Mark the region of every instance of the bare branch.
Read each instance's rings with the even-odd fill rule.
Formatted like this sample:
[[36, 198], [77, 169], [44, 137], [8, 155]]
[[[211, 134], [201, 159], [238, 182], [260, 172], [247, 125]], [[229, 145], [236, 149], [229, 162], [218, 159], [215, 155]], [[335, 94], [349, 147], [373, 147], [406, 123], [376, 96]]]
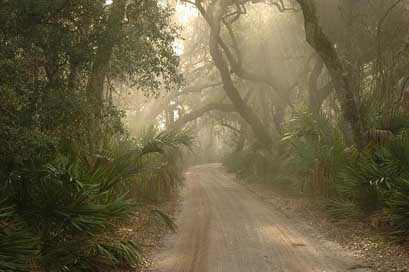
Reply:
[[[275, 91], [278, 93], [278, 97], [291, 107], [293, 107], [289, 97], [287, 96], [283, 96], [279, 91], [286, 89], [270, 77], [255, 73], [245, 70], [242, 66], [241, 55], [236, 38], [230, 24], [224, 24], [228, 31], [233, 43], [233, 47], [236, 52], [236, 59], [233, 55], [229, 48], [220, 36], [220, 33], [218, 33], [217, 41], [224, 53], [229, 63], [230, 67], [230, 71], [235, 73], [238, 76], [243, 79], [267, 85], [271, 87]], [[206, 11], [202, 5], [200, 0], [196, 0], [194, 5], [199, 11], [210, 27], [212, 27], [212, 22], [209, 16]], [[288, 90], [286, 90], [285, 94], [288, 94]]]
[[217, 87], [222, 85], [222, 82], [216, 82], [218, 83], [202, 84], [204, 85], [193, 86], [185, 87], [183, 91], [178, 93], [180, 95], [190, 93], [199, 93], [206, 89]]
[[[224, 3], [219, 6], [214, 6], [220, 3], [216, 2], [209, 8], [212, 20], [209, 20], [210, 32], [210, 40], [209, 42], [210, 54], [220, 74], [223, 84], [224, 89], [226, 94], [232, 102], [240, 116], [249, 124], [260, 142], [269, 145], [271, 144], [271, 138], [268, 131], [264, 126], [261, 121], [255, 113], [242, 98], [239, 93], [232, 80], [228, 64], [225, 59], [222, 52], [219, 47], [221, 39], [220, 37], [221, 19], [226, 7]], [[205, 11], [203, 16], [209, 18]], [[195, 1], [198, 3], [198, 0]]]
[[180, 128], [181, 128], [188, 123], [202, 116], [206, 113], [212, 111], [216, 111], [227, 112], [227, 113], [231, 112], [235, 112], [236, 110], [234, 106], [230, 104], [214, 103], [210, 103], [206, 105], [195, 111], [189, 113], [181, 117], [173, 123], [171, 129]]
[[238, 129], [231, 125], [226, 122], [222, 122], [220, 125], [224, 127], [228, 128], [237, 133], [240, 134], [242, 133], [240, 129]]

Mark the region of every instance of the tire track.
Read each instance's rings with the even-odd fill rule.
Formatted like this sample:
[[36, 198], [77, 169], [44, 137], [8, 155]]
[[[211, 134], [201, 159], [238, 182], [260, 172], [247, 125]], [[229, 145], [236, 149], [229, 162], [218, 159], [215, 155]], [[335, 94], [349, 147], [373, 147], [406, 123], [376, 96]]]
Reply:
[[[186, 173], [186, 187], [183, 193], [184, 200], [177, 222], [179, 227], [177, 233], [168, 237], [167, 246], [156, 254], [154, 260], [156, 264], [154, 271], [161, 272], [266, 272], [270, 271], [293, 272], [347, 272], [354, 266], [359, 267], [359, 263], [347, 252], [339, 252], [339, 246], [332, 248], [322, 241], [315, 239], [316, 235], [311, 235], [313, 230], [306, 231], [301, 228], [297, 228], [297, 219], [288, 218], [277, 211], [272, 206], [261, 199], [236, 182], [234, 176], [227, 173], [220, 164], [210, 164], [193, 167]], [[367, 267], [355, 271], [370, 271]]]

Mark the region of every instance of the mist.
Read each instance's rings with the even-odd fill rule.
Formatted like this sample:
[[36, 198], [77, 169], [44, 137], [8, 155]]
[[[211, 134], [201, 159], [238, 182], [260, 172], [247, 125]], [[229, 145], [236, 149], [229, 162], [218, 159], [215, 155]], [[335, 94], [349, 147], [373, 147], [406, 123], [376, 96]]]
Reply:
[[302, 271], [409, 271], [408, 231], [409, 221], [409, 0], [86, 0], [28, 0], [0, 2], [0, 264], [0, 271], [191, 271], [195, 272]]

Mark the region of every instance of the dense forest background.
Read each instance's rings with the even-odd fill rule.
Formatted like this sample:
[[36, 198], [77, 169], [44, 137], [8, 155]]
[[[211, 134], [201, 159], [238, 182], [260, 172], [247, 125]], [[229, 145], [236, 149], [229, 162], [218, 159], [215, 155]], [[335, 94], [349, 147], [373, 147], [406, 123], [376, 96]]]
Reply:
[[[98, 271], [136, 265], [140, 261], [141, 249], [134, 241], [121, 240], [111, 235], [133, 214], [134, 208], [148, 199], [158, 201], [178, 186], [187, 157], [190, 164], [223, 161], [228, 168], [245, 179], [267, 182], [286, 190], [319, 198], [327, 212], [336, 219], [370, 220], [386, 229], [391, 238], [401, 241], [407, 240], [409, 225], [409, 4], [407, 0], [264, 0], [165, 1], [161, 0], [75, 0], [0, 1], [0, 259], [0, 271]], [[172, 225], [164, 213], [153, 211], [160, 217]]]

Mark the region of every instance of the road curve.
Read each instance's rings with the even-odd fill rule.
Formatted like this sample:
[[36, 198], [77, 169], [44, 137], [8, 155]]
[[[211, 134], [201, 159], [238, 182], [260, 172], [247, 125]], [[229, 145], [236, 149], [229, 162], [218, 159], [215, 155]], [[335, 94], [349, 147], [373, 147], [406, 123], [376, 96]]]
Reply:
[[176, 234], [169, 235], [164, 241], [164, 246], [154, 256], [154, 267], [152, 271], [159, 272], [259, 272], [276, 271], [301, 272], [318, 271], [322, 272], [349, 271], [370, 271], [360, 269], [352, 257], [342, 251], [340, 247], [331, 243], [324, 243], [313, 234], [314, 230], [306, 230], [299, 226], [303, 223], [285, 216], [234, 180], [234, 176], [226, 172], [220, 164], [209, 164], [190, 168], [186, 173], [186, 185], [184, 189], [181, 210], [177, 217], [178, 230]]

